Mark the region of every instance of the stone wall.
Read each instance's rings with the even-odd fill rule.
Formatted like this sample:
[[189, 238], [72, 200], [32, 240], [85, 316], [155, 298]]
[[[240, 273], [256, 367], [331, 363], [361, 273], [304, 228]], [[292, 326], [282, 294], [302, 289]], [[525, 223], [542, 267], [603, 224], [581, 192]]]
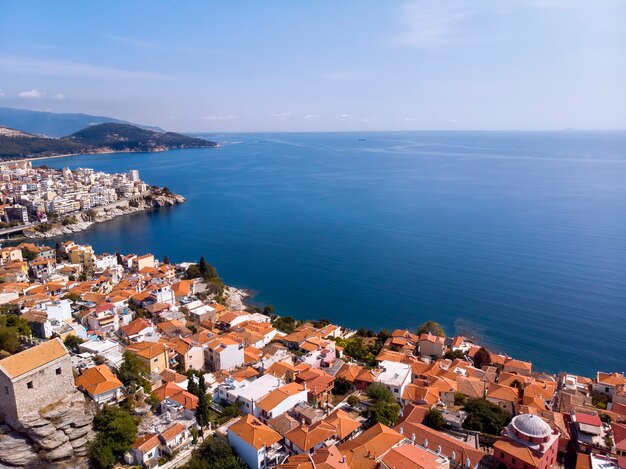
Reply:
[[91, 427], [95, 410], [93, 404], [86, 400], [83, 394], [74, 390], [59, 401], [23, 416], [17, 421], [6, 421], [0, 424], [0, 468], [17, 466], [28, 468], [74, 468], [87, 467], [88, 443], [96, 437]]
[[75, 388], [70, 355], [66, 355], [62, 357], [23, 375], [7, 383], [7, 377], [0, 373], [0, 383], [3, 387], [1, 391], [3, 395], [0, 401], [0, 412], [6, 415], [6, 418], [21, 419], [23, 415], [37, 411], [42, 407], [55, 402], [64, 397], [74, 392]]

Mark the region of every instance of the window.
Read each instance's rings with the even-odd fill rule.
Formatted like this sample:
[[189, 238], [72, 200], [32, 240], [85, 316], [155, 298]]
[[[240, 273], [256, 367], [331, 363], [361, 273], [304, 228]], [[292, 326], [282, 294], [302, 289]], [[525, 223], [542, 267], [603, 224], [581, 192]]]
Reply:
[[33, 383], [34, 382], [30, 381], [28, 382], [27, 383], [27, 388], [29, 389], [33, 389], [34, 385], [33, 387]]
[[8, 386], [5, 386], [5, 392], [8, 396], [9, 393], [9, 389]]
[[60, 375], [62, 374], [62, 370], [60, 367], [55, 370], [56, 374], [56, 375]]
[[504, 453], [504, 452], [501, 451], [500, 456], [503, 460], [505, 456]]

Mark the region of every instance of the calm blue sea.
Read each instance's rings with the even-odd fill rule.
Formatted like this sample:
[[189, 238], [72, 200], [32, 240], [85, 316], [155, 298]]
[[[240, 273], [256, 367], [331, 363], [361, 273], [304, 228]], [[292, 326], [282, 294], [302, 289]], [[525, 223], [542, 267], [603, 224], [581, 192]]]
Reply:
[[275, 305], [277, 313], [302, 318], [328, 318], [343, 325], [375, 328], [413, 328], [429, 318], [441, 323], [449, 335], [461, 333], [477, 337], [493, 349], [533, 362], [536, 368], [593, 375], [597, 369], [626, 371], [626, 133], [557, 132], [553, 133], [409, 132], [397, 133], [246, 134], [206, 135], [222, 144], [221, 148], [142, 154], [118, 154], [62, 158], [37, 162], [57, 167], [89, 167], [113, 173], [135, 169], [151, 184], [166, 186], [189, 199], [183, 206], [121, 218], [72, 237], [78, 242], [92, 244], [97, 251], [151, 253], [177, 261], [198, 259], [202, 255], [216, 266], [227, 283], [255, 290], [257, 303]]

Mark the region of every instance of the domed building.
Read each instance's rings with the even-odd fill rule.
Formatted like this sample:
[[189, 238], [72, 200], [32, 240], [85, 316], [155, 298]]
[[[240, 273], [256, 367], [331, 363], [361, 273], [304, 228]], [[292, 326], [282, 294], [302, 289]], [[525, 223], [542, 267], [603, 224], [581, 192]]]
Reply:
[[557, 458], [558, 444], [560, 434], [554, 430], [540, 416], [529, 414], [522, 414], [513, 418], [509, 425], [502, 432], [502, 439], [494, 444], [494, 468], [499, 469], [548, 469], [554, 467]]

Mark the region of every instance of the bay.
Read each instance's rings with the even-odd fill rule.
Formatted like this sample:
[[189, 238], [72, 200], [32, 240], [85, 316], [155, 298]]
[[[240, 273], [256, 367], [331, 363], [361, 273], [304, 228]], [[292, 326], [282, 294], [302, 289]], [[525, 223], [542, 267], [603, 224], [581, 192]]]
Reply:
[[626, 357], [626, 132], [372, 132], [364, 133], [252, 134], [205, 135], [221, 143], [219, 149], [193, 149], [154, 153], [87, 155], [36, 161], [54, 167], [88, 167], [111, 173], [138, 169], [143, 180], [183, 195], [189, 200], [181, 206], [119, 218], [70, 237], [78, 242], [92, 244], [96, 251], [150, 253], [176, 261], [196, 260], [202, 255], [217, 268], [226, 283], [255, 290], [257, 304], [273, 304], [278, 314], [306, 318], [327, 318], [342, 325], [375, 329], [414, 328], [429, 318], [441, 323], [449, 335], [460, 333], [475, 336], [493, 350], [502, 351], [552, 373], [565, 370], [594, 377], [597, 370], [625, 371]]

